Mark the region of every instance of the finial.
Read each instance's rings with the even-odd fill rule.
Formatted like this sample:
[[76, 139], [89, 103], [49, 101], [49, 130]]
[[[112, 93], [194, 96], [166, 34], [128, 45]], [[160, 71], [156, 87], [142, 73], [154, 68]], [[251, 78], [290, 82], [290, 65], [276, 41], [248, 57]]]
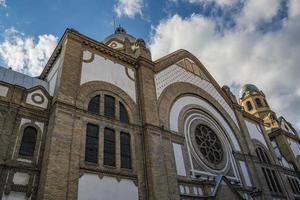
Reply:
[[126, 33], [125, 29], [119, 24], [119, 25], [115, 30], [115, 34], [122, 34]]

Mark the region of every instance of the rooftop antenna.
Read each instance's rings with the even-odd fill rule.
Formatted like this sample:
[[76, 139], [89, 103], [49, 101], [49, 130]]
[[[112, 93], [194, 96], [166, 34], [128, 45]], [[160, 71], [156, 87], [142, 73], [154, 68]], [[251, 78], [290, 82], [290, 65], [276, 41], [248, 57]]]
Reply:
[[113, 21], [114, 31], [116, 29], [116, 25], [115, 14], [113, 17]]

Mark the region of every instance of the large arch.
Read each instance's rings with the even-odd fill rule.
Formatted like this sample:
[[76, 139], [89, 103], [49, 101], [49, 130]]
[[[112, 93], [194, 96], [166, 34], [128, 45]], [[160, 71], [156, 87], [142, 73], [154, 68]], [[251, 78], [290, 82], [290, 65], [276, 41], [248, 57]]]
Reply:
[[[176, 130], [175, 125], [176, 121], [170, 122], [171, 118], [170, 116], [172, 111], [172, 107], [182, 98], [186, 96], [193, 97], [194, 102], [189, 100], [180, 106], [183, 108], [188, 105], [187, 103], [198, 105], [211, 109], [211, 111], [219, 117], [219, 120], [224, 121], [225, 124], [228, 124], [227, 131], [231, 134], [232, 138], [236, 138], [237, 143], [242, 143], [239, 141], [242, 141], [241, 134], [239, 134], [240, 131], [237, 126], [233, 120], [220, 104], [209, 94], [205, 91], [191, 84], [187, 83], [179, 82], [180, 83], [175, 83], [169, 86], [165, 89], [163, 93], [160, 97], [158, 101], [158, 111], [159, 113], [161, 126], [163, 126], [169, 130], [177, 132], [178, 128]], [[236, 145], [234, 149], [241, 150], [240, 145]], [[176, 115], [180, 116], [180, 109]], [[171, 119], [174, 120], [176, 116]]]
[[79, 109], [87, 110], [89, 100], [95, 95], [96, 95], [98, 91], [106, 91], [112, 93], [116, 96], [120, 97], [124, 103], [125, 106], [129, 114], [130, 118], [133, 123], [138, 123], [139, 116], [137, 106], [136, 104], [130, 96], [124, 91], [118, 87], [109, 83], [101, 81], [92, 81], [84, 84], [80, 86], [76, 100], [76, 107], [81, 108]]

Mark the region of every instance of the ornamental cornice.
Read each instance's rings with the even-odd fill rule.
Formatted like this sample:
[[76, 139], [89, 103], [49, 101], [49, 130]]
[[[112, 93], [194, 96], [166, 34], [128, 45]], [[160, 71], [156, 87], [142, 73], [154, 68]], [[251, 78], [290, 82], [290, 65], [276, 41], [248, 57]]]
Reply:
[[[124, 53], [110, 47], [101, 42], [97, 41], [86, 36], [73, 29], [67, 29], [62, 37], [59, 42], [50, 58], [47, 63], [44, 69], [39, 78], [44, 80], [51, 69], [58, 56], [61, 52], [63, 45], [66, 40], [71, 39], [76, 41], [80, 43], [84, 46], [88, 47], [97, 51], [103, 54], [105, 54], [113, 57], [119, 60], [129, 64], [135, 67], [138, 61], [138, 60]], [[153, 63], [149, 60], [147, 62]], [[144, 59], [142, 60], [146, 60], [148, 59]]]

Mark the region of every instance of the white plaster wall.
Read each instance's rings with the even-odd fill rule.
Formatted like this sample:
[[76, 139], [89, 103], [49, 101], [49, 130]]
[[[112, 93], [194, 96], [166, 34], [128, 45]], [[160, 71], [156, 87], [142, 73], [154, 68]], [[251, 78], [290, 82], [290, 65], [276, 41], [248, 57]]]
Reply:
[[52, 97], [53, 96], [55, 89], [58, 73], [58, 72], [62, 65], [63, 60], [63, 56], [61, 54], [57, 59], [55, 63], [52, 68], [48, 74], [46, 78], [47, 82], [49, 82], [49, 93]]
[[241, 151], [241, 149], [237, 139], [234, 134], [232, 130], [228, 124], [217, 110], [212, 106], [204, 100], [193, 96], [185, 96], [178, 99], [177, 100], [173, 105], [170, 112], [169, 122], [170, 124], [170, 130], [173, 131], [178, 132], [178, 125], [179, 115], [181, 111], [185, 106], [190, 105], [198, 105], [207, 109], [211, 114], [213, 116], [218, 120], [226, 131], [232, 143], [235, 150], [240, 151]]
[[[38, 89], [38, 90], [32, 92], [28, 94], [26, 99], [26, 103], [32, 105], [39, 107], [44, 108], [46, 109], [48, 105], [48, 99], [42, 91], [43, 90]], [[35, 103], [32, 99], [32, 95], [34, 95], [35, 94], [41, 94], [39, 95], [43, 96], [44, 100], [41, 104]]]
[[101, 180], [98, 175], [85, 173], [79, 180], [78, 191], [78, 200], [138, 200], [138, 187], [134, 184], [132, 180], [122, 179], [118, 182], [116, 178], [104, 176]]
[[26, 118], [21, 118], [20, 127], [26, 123], [31, 123], [31, 120]]
[[12, 191], [8, 194], [10, 195], [4, 195], [3, 193], [2, 200], [26, 200], [29, 198], [26, 198], [26, 194], [21, 192], [14, 192]]
[[291, 149], [293, 152], [295, 156], [296, 157], [300, 155], [300, 147], [299, 143], [298, 143], [295, 141], [291, 139], [288, 139], [289, 144]]
[[262, 143], [262, 145], [263, 143], [268, 150], [268, 146], [267, 145], [261, 129], [260, 128], [259, 124], [255, 123], [256, 122], [251, 122], [247, 120], [245, 120], [246, 125], [248, 129], [248, 131], [250, 135], [251, 139], [256, 139]]
[[247, 186], [251, 187], [252, 185], [249, 173], [248, 168], [245, 162], [243, 161], [239, 161], [240, 167], [242, 172], [242, 176], [244, 177], [245, 182]]
[[28, 175], [30, 174], [20, 172], [16, 172], [13, 177], [13, 182], [14, 184], [23, 185], [27, 185], [29, 181], [30, 176]]
[[0, 96], [5, 97], [7, 96], [8, 90], [10, 88], [0, 85]]
[[42, 122], [35, 122], [35, 124], [39, 127], [42, 132], [43, 132], [44, 127], [44, 123]]
[[180, 144], [172, 143], [173, 145], [173, 149], [175, 160], [176, 165], [177, 175], [182, 176], [186, 176], [186, 171], [184, 161], [183, 159], [182, 148]]
[[184, 82], [192, 84], [202, 89], [208, 93], [220, 104], [233, 120], [238, 128], [239, 128], [239, 126], [234, 112], [224, 99], [219, 93], [213, 85], [209, 82], [197, 76], [190, 72], [175, 64], [163, 70], [157, 74], [155, 75], [155, 79], [157, 98], [159, 98], [164, 89], [170, 85], [177, 82]]
[[[134, 102], [136, 102], [136, 96], [135, 81], [132, 80], [127, 76], [126, 71], [126, 67], [123, 66], [108, 59], [106, 59], [100, 56], [95, 54], [94, 59], [92, 62], [88, 63], [83, 62], [82, 65], [81, 79], [80, 83], [81, 85], [88, 82], [93, 81], [102, 81], [110, 83], [120, 88], [124, 91], [131, 97]], [[84, 51], [84, 56], [87, 57], [87, 54], [91, 54], [90, 52], [86, 51]], [[131, 74], [134, 73], [132, 69], [128, 69], [132, 71], [133, 72], [128, 72]]]

